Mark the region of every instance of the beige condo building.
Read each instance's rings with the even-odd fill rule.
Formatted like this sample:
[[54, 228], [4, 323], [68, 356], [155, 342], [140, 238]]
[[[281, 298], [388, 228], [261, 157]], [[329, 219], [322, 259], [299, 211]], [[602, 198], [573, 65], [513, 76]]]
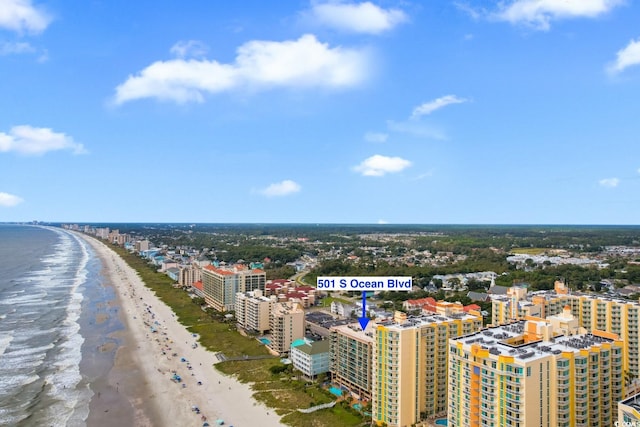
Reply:
[[244, 293], [256, 290], [260, 290], [264, 291], [266, 282], [266, 274], [263, 270], [257, 269], [250, 270], [242, 266], [238, 266], [231, 268], [221, 268], [211, 265], [207, 265], [202, 270], [203, 291], [205, 296], [205, 302], [218, 311], [230, 311], [235, 309], [235, 298], [237, 293]]
[[235, 315], [238, 326], [245, 330], [262, 334], [270, 329], [270, 313], [274, 303], [271, 299], [264, 296], [262, 291], [258, 289], [253, 291], [245, 293], [237, 293], [235, 303]]
[[271, 334], [269, 348], [279, 354], [284, 354], [289, 353], [292, 342], [299, 339], [303, 338], [305, 333], [305, 323], [304, 310], [301, 304], [296, 302], [281, 302], [273, 304], [270, 314], [270, 328]]

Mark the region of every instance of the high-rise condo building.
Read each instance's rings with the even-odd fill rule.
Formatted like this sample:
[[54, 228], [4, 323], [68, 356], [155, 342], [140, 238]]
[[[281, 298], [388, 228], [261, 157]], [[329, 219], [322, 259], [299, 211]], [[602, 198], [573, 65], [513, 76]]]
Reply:
[[274, 301], [264, 296], [262, 291], [258, 289], [250, 292], [236, 294], [235, 309], [235, 315], [238, 326], [248, 331], [256, 332], [261, 335], [270, 329], [270, 321], [269, 317]]
[[448, 339], [473, 333], [482, 329], [482, 318], [479, 312], [472, 311], [468, 314], [462, 313], [448, 315], [425, 315], [417, 317], [407, 317], [405, 313], [396, 312], [393, 321], [382, 322], [377, 325], [374, 341], [373, 363], [372, 419], [380, 425], [384, 423], [389, 426], [408, 427], [423, 419], [445, 413], [447, 409], [447, 395]]
[[274, 304], [270, 314], [270, 328], [271, 334], [269, 348], [280, 354], [284, 354], [289, 353], [291, 345], [294, 341], [304, 337], [305, 329], [305, 324], [304, 309], [300, 303], [292, 302], [282, 302]]
[[623, 343], [610, 333], [598, 332], [593, 334], [557, 335], [551, 322], [539, 319], [490, 328], [469, 336], [452, 339], [449, 344], [449, 378], [448, 425], [471, 427], [511, 426], [516, 427], [570, 427], [579, 426], [602, 427], [612, 426], [617, 418], [617, 403], [623, 396]]
[[244, 293], [258, 289], [264, 291], [266, 280], [266, 273], [262, 270], [257, 269], [251, 270], [238, 266], [231, 268], [220, 268], [210, 265], [206, 265], [202, 271], [202, 279], [205, 297], [205, 302], [218, 311], [227, 311], [234, 310], [235, 306], [235, 297], [238, 292]]
[[332, 361], [331, 362], [331, 375], [333, 383], [348, 391], [357, 398], [367, 400], [371, 399], [372, 387], [372, 362], [374, 337], [376, 325], [371, 321], [364, 332], [358, 323], [330, 327]]
[[[570, 294], [562, 282], [556, 282], [556, 291], [530, 293], [522, 296], [516, 302], [527, 300], [539, 307], [540, 317], [554, 316], [562, 312], [566, 306], [570, 308], [571, 313], [578, 321], [578, 325], [588, 332], [603, 331], [615, 334], [623, 341], [625, 356], [623, 370], [637, 377], [640, 376], [640, 303], [636, 301], [618, 299], [592, 294]], [[517, 313], [503, 308], [507, 304], [515, 304], [504, 298], [492, 301], [492, 310], [494, 317], [496, 313], [508, 311], [509, 315], [495, 317], [491, 320], [494, 325], [500, 325], [523, 319], [527, 313]]]

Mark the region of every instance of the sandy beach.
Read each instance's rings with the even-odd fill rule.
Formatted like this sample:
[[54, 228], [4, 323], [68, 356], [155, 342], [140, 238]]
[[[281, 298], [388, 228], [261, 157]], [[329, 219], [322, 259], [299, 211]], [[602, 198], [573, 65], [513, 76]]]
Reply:
[[[129, 425], [154, 427], [201, 426], [206, 421], [215, 426], [217, 420], [224, 420], [225, 425], [244, 427], [259, 425], [265, 427], [281, 426], [280, 417], [271, 410], [252, 398], [252, 391], [249, 386], [222, 374], [213, 367], [217, 360], [214, 354], [197, 345], [197, 339], [178, 322], [172, 310], [157, 298], [142, 282], [138, 275], [114, 252], [101, 242], [80, 234], [93, 248], [102, 261], [106, 280], [114, 287], [119, 307], [114, 308], [125, 326], [125, 330], [119, 334], [122, 344], [117, 351], [113, 368], [102, 382], [96, 381], [88, 422], [89, 427], [98, 426]], [[179, 382], [174, 375], [181, 377]]]

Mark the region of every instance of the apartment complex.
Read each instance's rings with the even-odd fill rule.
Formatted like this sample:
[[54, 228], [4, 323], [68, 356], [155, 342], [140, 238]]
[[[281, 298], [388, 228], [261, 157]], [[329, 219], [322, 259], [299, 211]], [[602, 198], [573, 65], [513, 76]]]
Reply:
[[444, 413], [447, 409], [448, 369], [448, 339], [474, 333], [482, 329], [482, 316], [473, 310], [470, 314], [458, 313], [449, 316], [437, 315], [426, 315], [415, 317], [407, 317], [405, 313], [396, 312], [393, 321], [378, 323], [374, 337], [372, 395], [372, 417], [375, 422], [391, 426], [404, 427], [411, 426], [422, 419]]
[[488, 329], [472, 335], [451, 340], [449, 344], [449, 386], [448, 421], [450, 425], [467, 427], [492, 426], [544, 427], [549, 426], [568, 427], [579, 426], [604, 427], [613, 425], [618, 413], [617, 403], [623, 396], [623, 343], [612, 334], [602, 332], [595, 334], [557, 335], [552, 324], [541, 318]]
[[289, 352], [291, 344], [295, 341], [304, 337], [305, 329], [305, 325], [304, 310], [301, 304], [294, 302], [283, 302], [279, 303], [275, 303], [270, 313], [270, 328], [271, 334], [269, 348], [274, 351], [280, 354], [285, 354]]
[[492, 302], [492, 314], [509, 312], [507, 315], [499, 315], [492, 320], [494, 325], [501, 325], [524, 319], [528, 313], [511, 310], [504, 308], [506, 304], [512, 305], [525, 301], [538, 307], [539, 317], [548, 317], [561, 313], [566, 307], [570, 308], [571, 313], [578, 321], [578, 325], [588, 332], [603, 331], [615, 334], [624, 342], [625, 357], [623, 369], [636, 376], [640, 376], [640, 302], [604, 297], [599, 295], [585, 294], [570, 294], [562, 282], [556, 282], [554, 291], [512, 295], [509, 301], [499, 299]]
[[365, 332], [357, 323], [346, 325], [334, 326], [330, 328], [331, 350], [331, 375], [333, 383], [347, 390], [359, 399], [371, 399], [372, 385], [372, 364], [374, 337], [376, 325], [370, 321]]
[[262, 334], [269, 330], [270, 326], [270, 313], [274, 303], [271, 299], [264, 296], [262, 291], [258, 289], [250, 292], [236, 294], [235, 303], [235, 315], [238, 326], [248, 331], [256, 332]]
[[250, 270], [240, 266], [236, 266], [232, 268], [220, 268], [210, 265], [206, 265], [202, 270], [202, 279], [206, 303], [218, 311], [229, 311], [235, 309], [235, 298], [237, 293], [244, 293], [260, 289], [264, 292], [266, 280], [266, 273], [262, 270]]

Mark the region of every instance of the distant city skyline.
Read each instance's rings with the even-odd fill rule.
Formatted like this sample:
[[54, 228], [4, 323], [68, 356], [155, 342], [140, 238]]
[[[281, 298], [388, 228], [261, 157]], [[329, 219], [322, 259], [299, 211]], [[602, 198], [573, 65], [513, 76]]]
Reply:
[[639, 224], [640, 201], [640, 125], [637, 100], [640, 96], [640, 4], [619, 0], [538, 0], [422, 2], [374, 1], [195, 2], [191, 4], [111, 1], [74, 4], [43, 0], [0, 0], [0, 89], [0, 221], [93, 222], [445, 224]]

